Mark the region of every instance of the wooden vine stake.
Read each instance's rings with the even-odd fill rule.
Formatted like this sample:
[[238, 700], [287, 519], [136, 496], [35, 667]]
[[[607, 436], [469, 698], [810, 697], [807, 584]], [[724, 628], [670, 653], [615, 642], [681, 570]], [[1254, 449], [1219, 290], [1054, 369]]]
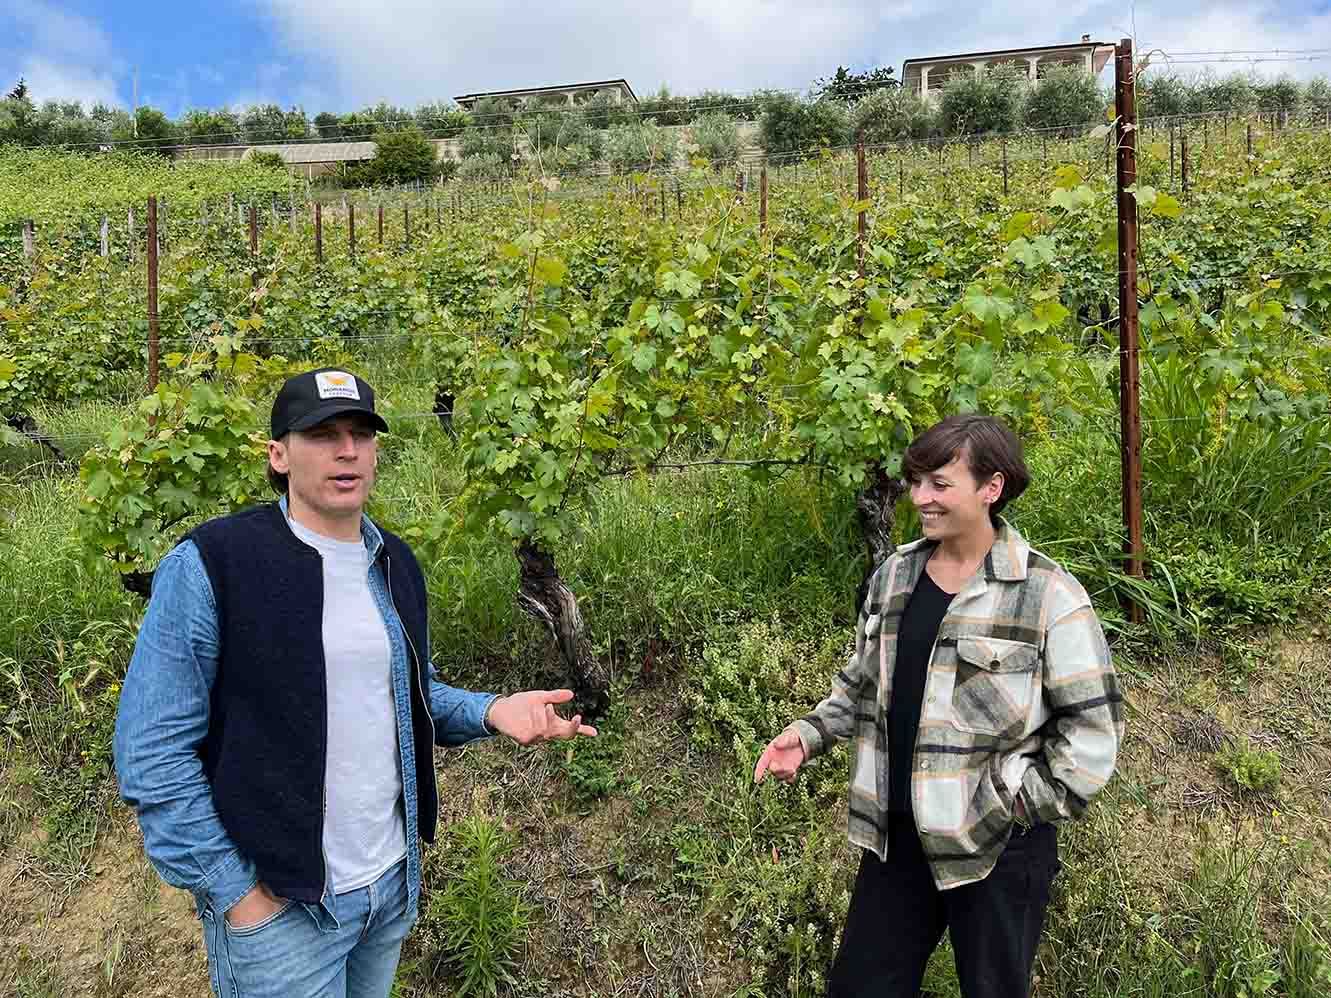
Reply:
[[158, 209], [156, 196], [150, 196], [148, 200], [146, 256], [147, 256], [147, 314], [149, 331], [148, 354], [148, 390], [151, 394], [156, 390], [159, 380], [159, 356], [160, 350], [159, 335], [158, 298]]
[[[1144, 578], [1141, 439], [1139, 381], [1137, 269], [1138, 223], [1136, 198], [1132, 190], [1136, 183], [1136, 149], [1135, 73], [1132, 40], [1125, 38], [1118, 44], [1115, 65], [1116, 73], [1117, 219], [1119, 286], [1121, 469], [1122, 508], [1125, 531], [1125, 550], [1127, 575], [1137, 578]], [[1129, 595], [1125, 600], [1133, 623], [1144, 621], [1143, 606]]]

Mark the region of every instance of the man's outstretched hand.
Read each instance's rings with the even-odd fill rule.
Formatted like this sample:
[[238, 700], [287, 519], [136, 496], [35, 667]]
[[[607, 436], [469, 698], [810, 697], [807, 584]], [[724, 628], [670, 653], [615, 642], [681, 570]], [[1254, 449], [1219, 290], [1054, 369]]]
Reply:
[[578, 736], [597, 736], [597, 728], [581, 723], [581, 714], [567, 720], [557, 715], [554, 705], [570, 702], [575, 695], [570, 689], [551, 691], [527, 691], [499, 698], [490, 709], [488, 719], [490, 727], [525, 746], [548, 740], [572, 739]]
[[794, 783], [798, 771], [804, 760], [804, 747], [794, 728], [787, 728], [772, 740], [765, 748], [756, 765], [754, 775], [755, 782], [760, 784], [769, 770], [777, 778], [787, 783]]

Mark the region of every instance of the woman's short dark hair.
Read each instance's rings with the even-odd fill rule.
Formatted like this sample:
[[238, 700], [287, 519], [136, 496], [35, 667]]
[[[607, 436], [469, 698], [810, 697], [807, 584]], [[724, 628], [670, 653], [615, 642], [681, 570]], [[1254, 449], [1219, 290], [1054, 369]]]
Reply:
[[920, 434], [908, 447], [903, 462], [903, 473], [908, 482], [915, 482], [924, 475], [937, 470], [964, 454], [971, 474], [979, 482], [987, 481], [995, 473], [1002, 473], [1004, 481], [1002, 492], [989, 509], [994, 522], [1005, 507], [1024, 492], [1030, 481], [1030, 474], [1024, 461], [1022, 443], [1006, 424], [993, 416], [971, 413], [950, 416]]
[[[279, 495], [286, 495], [289, 490], [289, 474], [277, 472], [272, 465], [270, 458], [266, 469], [267, 480], [274, 491]], [[278, 439], [282, 442], [287, 442], [288, 434]]]

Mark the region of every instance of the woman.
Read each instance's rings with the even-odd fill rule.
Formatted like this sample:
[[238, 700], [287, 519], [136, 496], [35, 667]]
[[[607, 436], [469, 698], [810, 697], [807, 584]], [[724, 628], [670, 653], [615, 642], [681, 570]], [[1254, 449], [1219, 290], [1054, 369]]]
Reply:
[[1058, 858], [1055, 823], [1080, 816], [1113, 772], [1122, 731], [1121, 700], [1101, 626], [1081, 585], [1055, 562], [1035, 551], [999, 514], [1030, 482], [1019, 442], [1010, 429], [992, 416], [952, 416], [923, 433], [907, 450], [903, 467], [923, 528], [923, 538], [898, 549], [874, 574], [859, 618], [855, 651], [826, 699], [768, 743], [754, 771], [758, 782], [769, 772], [791, 783], [802, 765], [841, 740], [854, 737], [849, 809], [849, 840], [864, 850], [828, 993], [835, 998], [916, 998], [930, 954], [948, 928], [964, 998], [1025, 998]]

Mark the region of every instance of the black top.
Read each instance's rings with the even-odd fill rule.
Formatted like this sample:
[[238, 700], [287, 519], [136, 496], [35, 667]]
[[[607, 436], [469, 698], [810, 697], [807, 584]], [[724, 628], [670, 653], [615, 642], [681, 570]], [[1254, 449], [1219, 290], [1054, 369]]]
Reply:
[[908, 815], [912, 810], [910, 791], [914, 749], [921, 716], [928, 666], [942, 620], [955, 594], [946, 593], [938, 587], [926, 570], [921, 575], [902, 617], [896, 643], [896, 656], [888, 715], [889, 811]]

